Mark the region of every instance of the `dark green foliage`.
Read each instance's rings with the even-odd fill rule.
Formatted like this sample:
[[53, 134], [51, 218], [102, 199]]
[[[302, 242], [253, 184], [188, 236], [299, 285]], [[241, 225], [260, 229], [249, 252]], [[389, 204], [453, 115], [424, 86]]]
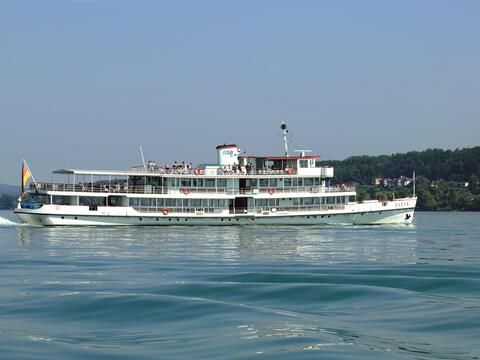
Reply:
[[381, 199], [398, 198], [410, 196], [413, 190], [411, 185], [407, 187], [402, 187], [389, 191], [381, 186], [373, 187], [374, 178], [398, 178], [402, 176], [412, 177], [414, 169], [417, 175], [416, 192], [418, 199], [417, 208], [421, 210], [480, 210], [480, 147], [451, 150], [430, 149], [420, 152], [415, 151], [401, 154], [374, 156], [358, 156], [350, 157], [342, 161], [321, 161], [320, 165], [335, 166], [335, 183], [342, 183], [356, 182], [360, 184], [357, 188], [358, 200]]
[[451, 150], [430, 149], [420, 152], [415, 151], [402, 154], [398, 154], [374, 156], [353, 156], [341, 161], [321, 161], [320, 165], [330, 165], [335, 167], [335, 178], [338, 183], [345, 183], [355, 181], [361, 184], [372, 184], [376, 177], [389, 178], [397, 178], [401, 176], [411, 176], [415, 169], [417, 176], [422, 175], [431, 180], [458, 181], [466, 181], [472, 176], [477, 176], [477, 188], [478, 186], [478, 177], [480, 174], [480, 145], [479, 147]]

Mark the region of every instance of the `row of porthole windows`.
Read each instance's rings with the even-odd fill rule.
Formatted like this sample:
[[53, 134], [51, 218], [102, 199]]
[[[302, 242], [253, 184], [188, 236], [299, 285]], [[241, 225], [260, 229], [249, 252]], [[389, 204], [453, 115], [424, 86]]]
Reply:
[[[313, 218], [317, 218], [317, 215], [312, 215], [314, 216], [304, 216], [304, 218], [310, 219], [311, 217]], [[331, 215], [325, 215], [321, 215], [321, 218], [323, 218], [326, 216], [330, 219]], [[176, 218], [176, 222], [180, 222], [181, 219], [180, 218]], [[143, 221], [143, 218], [141, 217], [140, 216], [139, 221]], [[232, 218], [228, 218], [228, 221], [232, 222]], [[235, 218], [236, 222], [237, 221], [241, 220], [239, 218]], [[184, 221], [186, 222], [189, 220], [186, 218], [184, 218]], [[224, 221], [226, 220], [223, 218], [221, 218], [222, 223]], [[61, 219], [65, 219], [65, 216], [61, 216]], [[79, 218], [76, 216], [73, 218], [76, 220]], [[168, 219], [171, 223], [172, 219], [173, 218], [169, 218]], [[157, 216], [156, 221], [159, 221], [159, 219]], [[253, 221], [256, 219], [252, 218], [250, 219]], [[381, 214], [381, 213], [382, 212], [378, 213]], [[363, 213], [362, 214], [363, 216]]]

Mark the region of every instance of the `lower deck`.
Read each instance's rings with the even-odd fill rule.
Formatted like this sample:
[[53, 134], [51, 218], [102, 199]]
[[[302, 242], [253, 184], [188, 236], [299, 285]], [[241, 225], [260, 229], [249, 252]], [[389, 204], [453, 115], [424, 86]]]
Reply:
[[155, 211], [146, 212], [138, 211], [131, 207], [99, 207], [94, 209], [84, 206], [58, 205], [45, 205], [39, 208], [18, 208], [15, 212], [22, 222], [37, 225], [45, 225], [49, 226], [58, 225], [135, 225], [245, 225], [249, 224], [270, 225], [280, 224], [285, 225], [344, 224], [365, 224], [412, 223], [417, 198], [407, 198], [384, 202], [374, 201], [362, 203], [353, 203], [340, 206], [283, 209], [266, 207], [252, 211], [243, 211], [239, 212], [227, 210], [210, 213], [200, 209], [190, 212], [184, 212], [171, 208], [156, 209]]

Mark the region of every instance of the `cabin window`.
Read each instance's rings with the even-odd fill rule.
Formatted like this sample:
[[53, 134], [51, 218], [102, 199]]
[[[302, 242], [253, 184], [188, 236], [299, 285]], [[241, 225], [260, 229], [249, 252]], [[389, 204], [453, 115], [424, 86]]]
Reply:
[[307, 168], [308, 166], [308, 160], [299, 160], [299, 167], [302, 168]]
[[304, 186], [313, 186], [313, 178], [305, 178], [304, 181]]
[[49, 195], [35, 194], [29, 194], [28, 197], [28, 201], [35, 202], [35, 203], [48, 204], [50, 203], [50, 197]]
[[304, 201], [304, 205], [313, 205], [314, 203], [314, 198], [308, 197], [310, 198], [305, 198]]
[[259, 187], [268, 187], [269, 185], [269, 180], [264, 178], [260, 178], [259, 181]]
[[314, 178], [314, 181], [315, 185], [320, 185], [320, 178]]
[[221, 187], [225, 188], [227, 185], [227, 179], [217, 179], [217, 187]]
[[[70, 196], [53, 196], [53, 198], [52, 200], [54, 205], [69, 205], [73, 204], [74, 198]], [[102, 199], [104, 199], [103, 197]]]
[[304, 201], [304, 199], [302, 198], [294, 198], [293, 201], [295, 206], [299, 206], [303, 205]]
[[201, 199], [191, 199], [191, 206], [194, 207], [200, 207], [202, 206], [202, 202]]
[[175, 199], [165, 199], [165, 206], [170, 207], [174, 207], [175, 205]]
[[328, 197], [327, 200], [327, 204], [335, 204], [335, 197]]
[[205, 187], [210, 188], [214, 188], [215, 186], [215, 179], [211, 178], [207, 178], [206, 180], [205, 178]]
[[190, 187], [191, 185], [191, 179], [189, 178], [182, 178], [181, 181], [181, 187]]
[[317, 197], [318, 198], [314, 198], [314, 202], [317, 206], [318, 205], [321, 203], [321, 199]]
[[277, 185], [277, 179], [270, 179], [270, 186], [272, 187], [276, 187]]
[[246, 186], [249, 187], [257, 187], [258, 182], [257, 179], [246, 179]]
[[268, 199], [268, 206], [278, 206], [278, 199]]
[[255, 201], [255, 205], [258, 207], [264, 207], [268, 206], [268, 199], [256, 199]]
[[288, 187], [292, 186], [292, 179], [288, 178], [285, 178], [284, 181], [284, 186], [287, 187]]
[[164, 200], [163, 198], [159, 198], [158, 200], [157, 198], [157, 207], [163, 207], [164, 205]]
[[198, 179], [194, 178], [193, 180], [192, 178], [192, 187], [203, 187], [204, 184], [203, 179]]
[[79, 205], [84, 206], [104, 206], [105, 204], [105, 198], [103, 197], [81, 197], [83, 196], [79, 197]]

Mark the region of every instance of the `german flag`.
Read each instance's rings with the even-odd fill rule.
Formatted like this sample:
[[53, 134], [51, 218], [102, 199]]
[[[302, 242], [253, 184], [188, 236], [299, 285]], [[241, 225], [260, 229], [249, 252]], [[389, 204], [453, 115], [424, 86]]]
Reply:
[[23, 160], [22, 165], [22, 179], [21, 183], [22, 187], [21, 192], [23, 194], [25, 190], [25, 187], [28, 181], [31, 176], [31, 173], [29, 168], [25, 161], [26, 160]]

